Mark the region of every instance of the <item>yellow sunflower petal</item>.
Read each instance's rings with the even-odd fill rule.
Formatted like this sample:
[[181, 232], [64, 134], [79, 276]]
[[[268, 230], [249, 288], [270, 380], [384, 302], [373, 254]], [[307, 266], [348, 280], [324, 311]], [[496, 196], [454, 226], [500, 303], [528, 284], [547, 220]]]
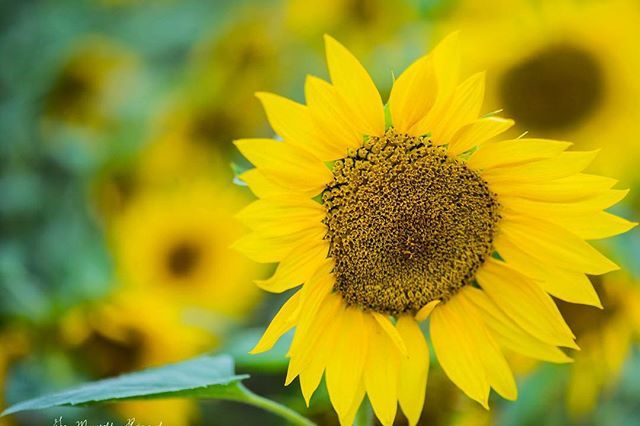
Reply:
[[336, 89], [351, 107], [355, 111], [364, 119], [366, 134], [378, 136], [384, 134], [384, 113], [382, 101], [379, 93], [369, 74], [351, 52], [330, 36], [325, 35], [327, 61], [331, 80]]
[[376, 312], [371, 313], [372, 316], [383, 330], [387, 333], [388, 336], [391, 340], [396, 346], [396, 347], [403, 355], [407, 355], [407, 348], [405, 343], [402, 339], [400, 334], [396, 328], [392, 324], [388, 317]]
[[325, 358], [318, 355], [318, 356], [312, 358], [307, 366], [299, 374], [300, 387], [307, 407], [309, 407], [310, 401], [322, 378], [326, 364]]
[[628, 195], [629, 190], [610, 189], [592, 197], [585, 198], [576, 202], [566, 203], [537, 201], [515, 196], [501, 196], [500, 203], [507, 208], [515, 212], [543, 218], [551, 218], [557, 216], [574, 216], [586, 213], [594, 212], [608, 208], [616, 204]]
[[506, 239], [517, 245], [530, 256], [560, 268], [597, 275], [619, 269], [616, 265], [582, 239], [561, 227], [545, 220], [525, 216], [505, 215], [501, 222], [500, 231]]
[[260, 340], [252, 350], [250, 353], [255, 354], [270, 350], [280, 337], [294, 326], [300, 311], [299, 298], [300, 300], [300, 292], [297, 292], [287, 300], [273, 319], [267, 328]]
[[331, 84], [312, 76], [308, 76], [305, 85], [305, 95], [310, 112], [316, 126], [320, 129], [325, 147], [331, 154], [331, 160], [345, 157], [349, 148], [358, 148], [364, 139], [365, 131], [357, 125], [357, 121], [353, 119], [355, 113], [346, 103], [342, 97]]
[[487, 329], [482, 317], [476, 309], [474, 305], [468, 301], [464, 294], [472, 288], [468, 286], [462, 290], [454, 297], [455, 303], [459, 304], [465, 323], [465, 327], [472, 342], [476, 355], [481, 359], [487, 379], [491, 387], [495, 389], [500, 395], [509, 400], [515, 400], [517, 397], [517, 388], [511, 370], [506, 361], [502, 352], [495, 341], [492, 334]]
[[310, 199], [288, 195], [279, 195], [266, 198], [258, 199], [239, 212], [236, 216], [241, 222], [253, 230], [262, 230], [263, 235], [279, 235], [296, 232], [321, 225], [327, 210], [320, 204]]
[[602, 307], [600, 300], [591, 283], [584, 273], [555, 267], [533, 259], [521, 250], [508, 239], [498, 236], [494, 242], [496, 249], [507, 263], [513, 266], [521, 272], [535, 279], [542, 289], [555, 297], [568, 302], [584, 304], [598, 307]]
[[573, 334], [565, 322], [552, 299], [532, 280], [516, 271], [503, 262], [489, 258], [477, 273], [476, 277], [480, 285], [490, 299], [521, 327], [540, 340], [554, 346], [561, 346], [576, 348]]
[[255, 168], [245, 171], [237, 178], [244, 182], [245, 182], [254, 195], [260, 198], [281, 195], [292, 192], [288, 189], [284, 188], [273, 181], [267, 178]]
[[347, 307], [344, 311], [339, 326], [340, 332], [335, 346], [329, 356], [326, 372], [326, 382], [331, 402], [340, 418], [345, 417], [354, 404], [362, 379], [362, 374], [366, 358], [369, 341], [369, 331], [364, 326], [364, 314], [360, 309]]
[[326, 227], [321, 225], [316, 227], [306, 229], [296, 232], [277, 236], [271, 235], [266, 235], [260, 231], [256, 231], [248, 234], [236, 241], [231, 247], [253, 260], [262, 263], [271, 263], [278, 262], [294, 249], [302, 241], [315, 241], [323, 239], [326, 233]]
[[276, 141], [271, 139], [241, 139], [234, 142], [242, 154], [267, 177], [273, 180], [281, 186], [313, 195], [320, 193], [328, 182], [332, 180], [333, 176], [330, 170], [317, 157], [305, 150], [289, 143]]
[[606, 190], [595, 196], [582, 199], [573, 203], [549, 203], [511, 196], [502, 196], [499, 201], [507, 211], [526, 216], [547, 220], [568, 230], [577, 236], [584, 239], [599, 239], [623, 233], [634, 227], [636, 224], [601, 210], [609, 207], [618, 202], [627, 195], [628, 190]]
[[394, 83], [390, 94], [389, 103], [393, 126], [399, 133], [406, 133], [416, 137], [421, 135], [413, 131], [415, 124], [426, 116], [439, 98], [442, 103], [450, 96], [457, 84], [458, 78], [459, 49], [458, 42], [458, 33], [453, 33], [438, 44], [431, 53], [417, 60], [404, 71]]
[[367, 317], [365, 323], [369, 330], [371, 338], [365, 369], [363, 376], [366, 391], [376, 416], [384, 426], [392, 426], [396, 414], [397, 404], [398, 371], [400, 359], [400, 355], [394, 343], [389, 338], [386, 331], [382, 329], [376, 321], [371, 318]]
[[469, 331], [465, 328], [464, 313], [460, 312], [454, 297], [446, 303], [438, 305], [431, 315], [430, 332], [436, 355], [440, 364], [447, 375], [465, 394], [488, 409], [489, 384], [482, 363], [469, 335]]
[[[540, 268], [543, 274], [538, 282], [543, 290], [557, 298], [572, 303], [583, 304], [603, 308], [600, 300], [588, 277], [583, 273], [564, 270], [557, 268]], [[526, 269], [522, 268], [523, 272]]]
[[403, 412], [407, 418], [410, 425], [417, 425], [421, 414], [424, 402], [430, 361], [429, 350], [425, 338], [416, 321], [409, 316], [404, 315], [399, 318], [397, 324], [397, 328], [403, 340], [406, 342], [408, 350], [407, 357], [400, 358], [400, 363], [398, 393], [398, 399]]
[[307, 302], [300, 315], [289, 353], [291, 358], [285, 383], [289, 384], [295, 377], [311, 363], [313, 358], [318, 356], [328, 358], [336, 344], [334, 338], [327, 347], [322, 342], [329, 338], [330, 330], [340, 326], [344, 309], [344, 305], [340, 296], [335, 295], [329, 292], [325, 293], [318, 291], [316, 295], [318, 301], [312, 304]]
[[568, 216], [550, 217], [553, 222], [565, 228], [577, 236], [586, 240], [594, 240], [606, 238], [624, 233], [637, 226], [637, 222], [632, 222], [620, 217], [607, 212], [602, 211], [573, 217]]
[[307, 313], [311, 316], [315, 315], [316, 304], [320, 303], [321, 298], [330, 293], [336, 278], [331, 274], [335, 266], [334, 258], [325, 258], [315, 269], [315, 271], [308, 281], [306, 281], [301, 294], [301, 302], [305, 311], [301, 316], [299, 320], [298, 327], [304, 326], [303, 321]]
[[420, 322], [426, 320], [432, 312], [435, 307], [442, 301], [438, 300], [434, 300], [430, 302], [429, 302], [418, 311], [415, 316], [415, 319]]
[[354, 423], [355, 417], [365, 396], [365, 390], [364, 383], [361, 381], [357, 390], [355, 397], [351, 406], [344, 415], [339, 415], [339, 420], [341, 425], [351, 425]]
[[485, 323], [490, 329], [497, 340], [507, 348], [515, 352], [537, 359], [558, 363], [565, 363], [573, 361], [566, 354], [556, 347], [543, 342], [527, 332], [504, 313], [495, 303], [491, 301], [483, 291], [472, 287], [467, 287], [459, 293], [476, 307], [481, 314]]
[[524, 139], [518, 139], [487, 143], [481, 146], [471, 157], [467, 162], [468, 166], [474, 169], [490, 169], [496, 167], [500, 167], [511, 166], [555, 157], [571, 146], [572, 143], [541, 139]]
[[534, 200], [549, 202], [572, 202], [595, 196], [609, 189], [618, 182], [614, 179], [600, 176], [585, 174], [578, 174], [571, 176], [547, 181], [528, 183], [504, 181], [492, 184], [492, 190], [500, 195], [512, 195]]
[[[437, 97], [437, 84], [432, 56], [431, 55], [420, 58], [416, 61], [404, 71], [394, 83], [390, 94], [389, 105], [393, 126], [398, 132], [411, 134], [410, 132], [413, 125], [425, 116], [433, 105]], [[414, 136], [420, 135], [412, 134]]]
[[307, 281], [311, 277], [326, 258], [329, 250], [329, 242], [324, 240], [309, 242], [304, 242], [290, 252], [286, 257], [282, 259], [272, 277], [266, 280], [259, 280], [255, 281], [256, 285], [267, 291], [275, 293], [280, 293], [302, 284]]
[[456, 31], [444, 38], [434, 49], [432, 53], [438, 89], [438, 97], [437, 102], [445, 102], [455, 90], [458, 84], [461, 58], [460, 53], [459, 32]]
[[272, 128], [276, 134], [280, 136], [286, 141], [303, 148], [309, 151], [321, 160], [330, 160], [334, 158], [335, 153], [322, 142], [322, 138], [313, 120], [308, 107], [283, 97], [271, 93], [259, 92], [256, 95], [262, 103]]
[[443, 104], [442, 108], [434, 107], [424, 119], [420, 120], [412, 131], [418, 134], [430, 134], [435, 145], [443, 145], [448, 144], [455, 133], [462, 127], [477, 119], [484, 99], [485, 77], [485, 73], [477, 73], [463, 82], [456, 88], [449, 101]]
[[305, 284], [301, 290], [301, 301], [302, 311], [298, 319], [296, 330], [289, 352], [291, 354], [296, 354], [303, 353], [311, 345], [312, 341], [329, 319], [339, 308], [342, 304], [342, 300], [339, 296], [332, 294], [332, 289], [334, 280], [332, 275], [326, 271], [326, 266], [333, 263], [328, 258], [316, 271], [312, 277]]
[[543, 160], [502, 167], [497, 167], [481, 171], [482, 177], [489, 182], [492, 188], [501, 184], [528, 183], [547, 182], [556, 179], [564, 178], [581, 172], [590, 164], [597, 155], [598, 151], [581, 152], [576, 151], [564, 152], [555, 157]]
[[[337, 303], [333, 309], [329, 301], [328, 309], [324, 309], [316, 318], [316, 314], [320, 308], [320, 303], [326, 300], [331, 288], [322, 288], [322, 277], [317, 277], [319, 285], [314, 286], [314, 294], [307, 295], [303, 310], [299, 318], [295, 337], [304, 337], [298, 340], [309, 352], [296, 351], [292, 346], [290, 351], [291, 361], [290, 368], [288, 372], [287, 383], [290, 383], [297, 374], [296, 364], [305, 366], [299, 372], [300, 385], [307, 407], [313, 394], [319, 385], [327, 363], [328, 355], [336, 343], [336, 336], [339, 331], [334, 321], [334, 314], [339, 307]], [[300, 325], [305, 316], [316, 319], [316, 333], [307, 334], [308, 327], [301, 328]], [[314, 354], [306, 359], [306, 353]], [[302, 358], [302, 363], [295, 362]], [[303, 293], [307, 286], [306, 284]]]
[[460, 128], [454, 135], [449, 143], [448, 152], [452, 155], [459, 155], [472, 148], [481, 145], [486, 141], [506, 131], [515, 124], [513, 120], [496, 117], [482, 117]]

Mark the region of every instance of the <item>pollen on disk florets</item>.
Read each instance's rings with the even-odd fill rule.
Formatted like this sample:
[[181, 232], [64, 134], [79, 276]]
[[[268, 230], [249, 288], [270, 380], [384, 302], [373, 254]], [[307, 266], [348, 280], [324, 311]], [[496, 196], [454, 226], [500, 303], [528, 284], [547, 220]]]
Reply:
[[349, 152], [348, 156], [335, 162], [333, 169], [334, 179], [323, 192], [322, 201], [327, 210], [326, 221], [330, 243], [330, 255], [335, 261], [335, 291], [339, 292], [348, 304], [375, 311], [394, 315], [406, 312], [415, 312], [432, 300], [447, 299], [472, 280], [477, 270], [492, 250], [492, 242], [499, 216], [497, 199], [482, 178], [462, 161], [448, 156], [445, 149], [433, 145], [428, 137], [414, 137], [397, 133], [391, 127], [382, 137], [368, 137], [360, 148]]

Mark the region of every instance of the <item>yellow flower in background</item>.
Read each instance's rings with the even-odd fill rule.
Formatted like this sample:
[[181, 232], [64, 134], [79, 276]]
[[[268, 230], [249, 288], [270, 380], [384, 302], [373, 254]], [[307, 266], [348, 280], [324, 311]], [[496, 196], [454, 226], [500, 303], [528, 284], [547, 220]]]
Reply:
[[[12, 327], [0, 330], [0, 406], [7, 407], [8, 405], [5, 399], [6, 380], [9, 369], [12, 363], [15, 360], [29, 353], [31, 343], [26, 331], [17, 325]], [[10, 418], [5, 417], [0, 419], [0, 426], [10, 426], [16, 424], [14, 420]]]
[[[240, 232], [232, 214], [247, 200], [237, 187], [230, 185], [231, 173], [224, 173], [220, 160], [203, 159], [201, 164], [187, 143], [167, 135], [166, 142], [149, 144], [145, 157], [156, 159], [150, 164], [142, 163], [137, 177], [139, 188], [121, 211], [112, 218], [108, 224], [115, 259], [118, 282], [111, 299], [102, 305], [75, 313], [66, 320], [66, 340], [88, 357], [100, 376], [112, 376], [120, 373], [182, 360], [213, 349], [225, 335], [239, 325], [259, 300], [259, 291], [250, 281], [260, 270], [257, 265], [229, 248]], [[138, 422], [148, 424], [185, 424], [198, 415], [195, 401], [172, 400], [118, 403], [116, 407], [124, 418], [135, 417]], [[199, 168], [204, 164], [216, 166], [211, 173]], [[152, 180], [151, 170], [166, 173]], [[190, 174], [180, 174], [181, 170], [187, 171], [187, 163], [193, 168]]]
[[[220, 154], [211, 146], [189, 137], [187, 129], [176, 121], [172, 121], [170, 126], [158, 125], [161, 131], [151, 136], [150, 143], [146, 146], [141, 155], [135, 169], [134, 179], [141, 188], [163, 188], [179, 186], [188, 187], [190, 182], [205, 181], [218, 181], [220, 188], [225, 186], [233, 179], [229, 164], [224, 163]], [[231, 189], [224, 192], [232, 194]]]
[[[108, 377], [145, 368], [183, 360], [212, 349], [217, 339], [215, 332], [204, 328], [195, 318], [189, 318], [188, 308], [152, 291], [135, 289], [121, 289], [110, 299], [97, 306], [72, 311], [62, 321], [62, 335], [67, 345], [84, 357], [97, 376]], [[188, 399], [174, 399], [163, 401], [141, 401], [119, 402], [114, 406], [123, 419], [134, 418], [141, 424], [186, 424], [198, 415], [196, 402]]]
[[487, 99], [489, 108], [504, 108], [504, 113], [516, 121], [518, 134], [528, 130], [539, 136], [575, 141], [581, 149], [603, 148], [593, 167], [603, 173], [614, 173], [627, 185], [637, 179], [636, 165], [640, 136], [640, 107], [636, 101], [640, 96], [640, 58], [636, 43], [640, 36], [640, 7], [637, 2], [625, 0], [602, 1], [596, 0], [581, 1], [567, 0], [537, 2], [523, 0], [507, 1], [494, 0], [487, 2], [460, 1], [458, 10], [440, 26], [443, 33], [462, 28], [466, 36], [462, 47], [470, 69], [492, 69], [487, 82]]
[[283, 333], [296, 327], [289, 353], [288, 384], [298, 376], [307, 404], [324, 373], [330, 398], [342, 424], [350, 424], [366, 392], [378, 418], [385, 426], [394, 422], [398, 401], [410, 424], [417, 424], [422, 409], [429, 366], [429, 348], [418, 323], [430, 317], [430, 337], [440, 364], [450, 379], [470, 397], [486, 408], [491, 387], [508, 400], [518, 397], [515, 382], [500, 346], [543, 360], [565, 363], [571, 359], [557, 347], [577, 348], [574, 337], [549, 294], [574, 303], [601, 305], [585, 273], [599, 275], [618, 268], [584, 240], [598, 239], [624, 232], [634, 224], [603, 211], [623, 198], [628, 191], [610, 189], [615, 180], [583, 173], [596, 153], [568, 151], [569, 143], [538, 139], [488, 141], [511, 127], [514, 121], [480, 114], [484, 92], [483, 72], [460, 81], [457, 35], [443, 41], [431, 54], [419, 59], [395, 80], [386, 109], [373, 82], [356, 58], [333, 38], [326, 37], [327, 59], [331, 83], [309, 76], [305, 88], [306, 106], [266, 92], [259, 95], [273, 129], [284, 140], [248, 139], [235, 141], [238, 148], [256, 167], [240, 176], [259, 198], [238, 215], [252, 231], [234, 246], [258, 262], [280, 262], [274, 276], [257, 284], [270, 292], [281, 292], [301, 286], [280, 309], [253, 352], [268, 351]]
[[43, 112], [46, 129], [58, 123], [98, 130], [107, 127], [126, 97], [128, 90], [134, 85], [137, 62], [132, 53], [112, 41], [101, 37], [94, 36], [83, 39], [75, 44], [61, 68], [44, 100]]
[[172, 103], [170, 114], [166, 121], [175, 128], [182, 128], [185, 136], [192, 141], [214, 145], [220, 150], [227, 150], [231, 146], [229, 142], [248, 129], [261, 129], [264, 125], [260, 108], [253, 95], [258, 88], [277, 86], [282, 80], [282, 59], [280, 50], [284, 40], [283, 33], [274, 30], [277, 26], [275, 17], [269, 13], [273, 9], [253, 6], [249, 9], [241, 9], [239, 18], [219, 26], [214, 27], [215, 33], [209, 34], [193, 48], [186, 75], [186, 80], [177, 101]]
[[123, 285], [160, 295], [181, 306], [197, 307], [213, 315], [223, 328], [242, 317], [258, 300], [258, 291], [249, 283], [259, 270], [255, 264], [228, 248], [241, 232], [233, 217], [233, 211], [247, 200], [229, 182], [221, 172], [218, 180], [205, 178], [191, 181], [176, 181], [174, 186], [151, 188], [138, 194], [121, 215], [114, 220], [112, 236], [118, 274]]
[[390, 37], [404, 25], [417, 17], [416, 9], [408, 2], [390, 2], [383, 0], [328, 0], [323, 3], [323, 7], [317, 7], [312, 3], [302, 0], [286, 0], [284, 7], [284, 20], [287, 30], [299, 38], [304, 37], [312, 39], [327, 31], [338, 33], [350, 38], [350, 42], [364, 46], [371, 46]]
[[[96, 178], [93, 187], [94, 201], [107, 222], [119, 216], [136, 197], [137, 192], [143, 192], [150, 188], [182, 187], [187, 188], [194, 182], [216, 182], [220, 186], [226, 186], [233, 178], [229, 164], [224, 162], [221, 151], [222, 139], [211, 140], [198, 137], [194, 127], [193, 118], [200, 112], [188, 109], [176, 100], [178, 107], [173, 106], [163, 110], [154, 116], [149, 126], [151, 130], [139, 155], [133, 160], [116, 162], [107, 165]], [[233, 193], [226, 189], [223, 193]], [[223, 134], [216, 137], [222, 138]]]
[[231, 171], [225, 176], [221, 176], [220, 170], [229, 170], [228, 164], [221, 161], [231, 146], [229, 141], [239, 136], [241, 129], [255, 129], [264, 127], [261, 110], [253, 95], [257, 88], [276, 84], [279, 74], [275, 72], [280, 62], [277, 47], [279, 43], [267, 21], [251, 14], [238, 21], [224, 26], [219, 33], [206, 37], [194, 47], [186, 70], [185, 77], [178, 88], [165, 96], [156, 104], [149, 123], [142, 154], [133, 161], [127, 158], [113, 159], [112, 165], [108, 163], [94, 182], [94, 200], [108, 222], [121, 211], [135, 195], [138, 189], [153, 186], [173, 186], [177, 183], [203, 179], [232, 179]]
[[605, 308], [604, 312], [595, 312], [587, 306], [561, 305], [561, 310], [575, 331], [578, 343], [582, 350], [575, 354], [575, 361], [571, 368], [569, 387], [566, 395], [569, 413], [577, 418], [583, 417], [594, 409], [602, 393], [611, 392], [620, 377], [624, 363], [630, 353], [631, 345], [640, 338], [640, 287], [623, 273], [608, 274], [596, 282], [596, 288], [600, 294]]

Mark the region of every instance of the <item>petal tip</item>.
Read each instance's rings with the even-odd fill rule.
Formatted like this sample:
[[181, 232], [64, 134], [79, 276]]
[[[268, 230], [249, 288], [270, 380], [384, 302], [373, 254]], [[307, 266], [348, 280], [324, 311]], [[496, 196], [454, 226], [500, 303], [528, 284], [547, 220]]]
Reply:
[[414, 318], [419, 322], [426, 320], [436, 307], [441, 301], [442, 300], [433, 300], [426, 305], [421, 308], [416, 314]]
[[333, 43], [340, 44], [336, 39], [329, 34], [328, 33], [324, 33], [323, 35], [323, 39], [326, 45], [327, 44]]

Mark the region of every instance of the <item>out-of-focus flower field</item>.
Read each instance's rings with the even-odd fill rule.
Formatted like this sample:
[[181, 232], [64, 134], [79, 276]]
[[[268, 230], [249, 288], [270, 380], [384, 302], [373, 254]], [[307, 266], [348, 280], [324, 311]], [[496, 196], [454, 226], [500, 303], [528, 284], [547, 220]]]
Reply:
[[[0, 407], [68, 386], [216, 351], [235, 354], [237, 371], [252, 373], [246, 385], [257, 393], [287, 405], [321, 425], [338, 424], [325, 390], [321, 390], [307, 409], [296, 383], [284, 388], [287, 363], [283, 352], [257, 357], [246, 355], [288, 294], [266, 294], [253, 283], [272, 274], [273, 265], [254, 263], [230, 247], [245, 231], [234, 215], [254, 197], [235, 176], [248, 167], [232, 144], [234, 138], [272, 135], [255, 91], [277, 92], [302, 102], [306, 74], [326, 77], [322, 35], [330, 34], [350, 48], [365, 64], [386, 100], [395, 75], [452, 31], [460, 30], [464, 75], [487, 69], [487, 111], [500, 109], [519, 124], [511, 133], [571, 141], [580, 149], [602, 149], [590, 170], [612, 176], [632, 192], [614, 211], [637, 222], [640, 214], [640, 2], [629, 0], [513, 0], [330, 0], [194, 1], [157, 0], [1, 1], [0, 7]], [[623, 268], [594, 282], [605, 309], [560, 303], [582, 349], [570, 365], [550, 365], [508, 355], [517, 375], [519, 398], [514, 402], [493, 398], [491, 412], [472, 402], [449, 382], [433, 360], [422, 425], [532, 425], [536, 424], [629, 425], [640, 422], [640, 231], [636, 230], [596, 245]], [[133, 418], [141, 424], [190, 425], [279, 425], [283, 420], [252, 407], [231, 402], [172, 399], [124, 402], [81, 408], [59, 408], [0, 418], [0, 425], [51, 425], [61, 415], [69, 425], [78, 419], [119, 424]]]

